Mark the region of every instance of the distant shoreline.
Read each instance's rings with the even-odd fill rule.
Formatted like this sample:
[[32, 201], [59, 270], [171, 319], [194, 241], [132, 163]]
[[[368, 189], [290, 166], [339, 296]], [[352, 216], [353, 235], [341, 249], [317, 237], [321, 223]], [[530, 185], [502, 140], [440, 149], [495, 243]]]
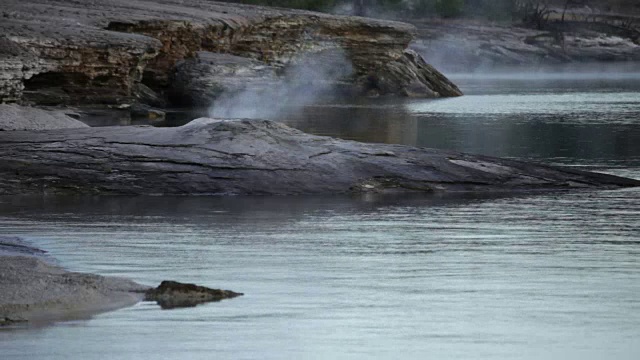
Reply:
[[605, 24], [578, 22], [567, 22], [563, 28], [552, 28], [540, 30], [510, 24], [464, 19], [447, 20], [439, 19], [423, 19], [410, 21], [417, 29], [417, 37], [410, 47], [422, 55], [426, 61], [445, 73], [484, 71], [510, 67], [524, 69], [560, 65], [581, 67], [590, 64], [610, 64], [616, 66], [623, 66], [640, 62], [640, 45], [639, 34], [630, 29], [623, 29]]

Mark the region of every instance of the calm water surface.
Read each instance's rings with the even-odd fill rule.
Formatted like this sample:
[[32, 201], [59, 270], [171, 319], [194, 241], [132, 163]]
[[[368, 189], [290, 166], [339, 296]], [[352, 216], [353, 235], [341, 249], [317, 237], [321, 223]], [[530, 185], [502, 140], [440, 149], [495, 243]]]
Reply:
[[[0, 331], [1, 359], [369, 359], [637, 359], [640, 354], [640, 189], [509, 196], [310, 197], [210, 198], [0, 198], [0, 232], [21, 235], [49, 252], [71, 270], [130, 277], [142, 283], [155, 284], [164, 279], [175, 279], [244, 292], [244, 297], [188, 309], [165, 311], [150, 303], [48, 327]], [[289, 114], [284, 121], [305, 131], [362, 140], [436, 147], [572, 165], [640, 178], [640, 80], [629, 78], [577, 80], [458, 77], [466, 97], [431, 101], [367, 101], [356, 104], [329, 104], [306, 107], [302, 112]]]

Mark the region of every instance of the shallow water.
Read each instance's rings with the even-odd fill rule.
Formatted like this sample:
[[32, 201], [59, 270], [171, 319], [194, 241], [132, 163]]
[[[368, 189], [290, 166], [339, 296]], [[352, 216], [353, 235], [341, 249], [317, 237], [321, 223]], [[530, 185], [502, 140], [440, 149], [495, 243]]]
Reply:
[[[129, 277], [150, 285], [169, 278], [245, 292], [244, 297], [187, 309], [165, 311], [150, 303], [48, 327], [0, 331], [2, 359], [229, 359], [298, 359], [371, 358], [394, 359], [637, 359], [640, 349], [640, 189], [484, 196], [303, 197], [177, 198], [0, 198], [0, 232], [22, 236], [48, 251], [69, 269]], [[568, 164], [640, 178], [640, 83], [623, 79], [605, 81], [489, 79], [459, 78], [467, 96], [459, 99], [397, 102], [373, 101], [312, 106], [285, 121], [307, 131], [363, 140], [411, 144]]]

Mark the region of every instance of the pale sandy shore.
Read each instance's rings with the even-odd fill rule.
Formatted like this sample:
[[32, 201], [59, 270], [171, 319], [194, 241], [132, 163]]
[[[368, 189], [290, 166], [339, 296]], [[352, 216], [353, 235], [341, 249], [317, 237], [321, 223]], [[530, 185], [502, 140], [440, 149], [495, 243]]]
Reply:
[[36, 324], [56, 321], [87, 318], [94, 314], [133, 305], [143, 299], [144, 292], [151, 287], [138, 284], [128, 279], [102, 276], [93, 274], [70, 272], [52, 263], [42, 250], [31, 247], [19, 238], [0, 236], [0, 326], [21, 323]]

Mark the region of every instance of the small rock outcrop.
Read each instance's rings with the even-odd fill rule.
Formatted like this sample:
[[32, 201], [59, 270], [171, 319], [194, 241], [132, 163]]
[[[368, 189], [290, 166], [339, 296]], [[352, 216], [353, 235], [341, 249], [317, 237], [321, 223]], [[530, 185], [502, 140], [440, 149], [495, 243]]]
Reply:
[[169, 309], [185, 307], [193, 307], [203, 303], [220, 301], [226, 299], [242, 296], [243, 294], [227, 290], [213, 289], [198, 285], [173, 281], [164, 281], [156, 288], [150, 289], [145, 292], [144, 301], [155, 301], [164, 309]]
[[85, 128], [89, 126], [66, 115], [60, 111], [49, 111], [36, 108], [20, 106], [15, 104], [0, 104], [0, 131], [31, 130], [73, 129], [74, 128]]
[[425, 62], [421, 55], [413, 50], [409, 49], [404, 51], [403, 56], [395, 61], [385, 64], [386, 70], [378, 72], [373, 72], [369, 79], [372, 83], [368, 91], [378, 91], [383, 94], [393, 93], [394, 94], [399, 94], [409, 97], [439, 97], [443, 94], [453, 94], [462, 95], [458, 88], [446, 79], [446, 77], [433, 67]]
[[325, 194], [371, 192], [517, 191], [586, 188], [592, 187], [611, 188], [640, 185], [640, 181], [568, 168], [440, 150], [397, 145], [360, 143], [307, 134], [274, 121], [262, 120], [218, 120], [202, 118], [177, 128], [157, 128], [141, 126], [113, 127], [32, 132], [0, 132], [0, 195], [44, 193], [80, 194], [143, 194], [260, 195]]
[[[461, 92], [441, 74], [433, 75], [434, 70], [423, 71], [421, 63], [414, 56], [406, 57], [405, 50], [413, 37], [414, 27], [405, 23], [325, 14], [304, 11], [243, 5], [201, 0], [186, 1], [178, 0], [106, 0], [89, 4], [70, 0], [43, 0], [37, 1], [3, 0], [0, 27], [0, 102], [19, 101], [43, 105], [122, 104], [156, 97], [149, 89], [161, 94], [172, 90], [170, 78], [177, 64], [186, 59], [181, 66], [198, 72], [203, 59], [196, 54], [201, 51], [229, 54], [257, 61], [276, 68], [285, 68], [301, 53], [316, 53], [331, 48], [340, 48], [346, 52], [355, 70], [352, 82], [359, 87], [372, 85], [371, 76], [384, 77], [386, 85], [374, 90], [380, 93], [395, 93], [425, 96], [458, 96]], [[229, 58], [217, 58], [229, 65]], [[411, 61], [410, 69], [400, 69]], [[146, 86], [141, 93], [139, 83]]]

